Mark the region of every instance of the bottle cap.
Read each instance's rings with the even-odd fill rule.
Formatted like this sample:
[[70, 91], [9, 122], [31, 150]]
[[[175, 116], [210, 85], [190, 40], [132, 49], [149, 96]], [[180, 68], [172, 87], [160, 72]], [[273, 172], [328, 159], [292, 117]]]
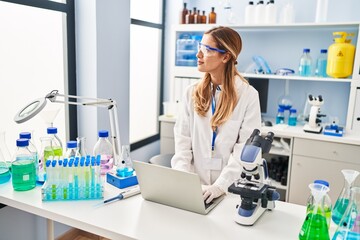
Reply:
[[108, 131], [106, 130], [101, 130], [98, 132], [98, 136], [101, 137], [108, 137]]
[[323, 180], [314, 180], [314, 183], [321, 184], [327, 187], [329, 187], [329, 183], [327, 181]]
[[31, 133], [29, 132], [22, 132], [19, 134], [19, 138], [31, 139]]
[[321, 48], [320, 53], [327, 53], [327, 49], [322, 49]]
[[16, 144], [18, 147], [29, 146], [29, 139], [21, 138], [16, 140]]
[[278, 110], [278, 112], [284, 112], [284, 108], [279, 107]]
[[68, 141], [67, 144], [67, 148], [76, 148], [77, 146], [77, 142], [75, 141]]
[[249, 5], [254, 5], [254, 2], [253, 1], [249, 1]]
[[310, 49], [308, 48], [304, 48], [303, 51], [305, 53], [310, 53]]
[[47, 129], [47, 133], [50, 134], [57, 134], [57, 128], [55, 127], [50, 127], [48, 128]]
[[290, 109], [290, 113], [296, 113], [298, 111], [296, 109], [292, 108]]

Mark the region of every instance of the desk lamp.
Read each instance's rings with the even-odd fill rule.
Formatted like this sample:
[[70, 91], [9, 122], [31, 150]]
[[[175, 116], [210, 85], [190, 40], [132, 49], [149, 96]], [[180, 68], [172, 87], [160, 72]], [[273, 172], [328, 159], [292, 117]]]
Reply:
[[24, 107], [15, 115], [14, 120], [17, 123], [21, 123], [25, 122], [35, 116], [42, 111], [48, 101], [55, 103], [61, 103], [71, 105], [91, 106], [102, 107], [107, 107], [109, 111], [110, 124], [112, 140], [115, 162], [116, 167], [120, 162], [119, 160], [120, 156], [119, 151], [121, 150], [120, 137], [118, 123], [117, 110], [117, 106], [115, 101], [111, 99], [106, 99], [83, 97], [79, 96], [59, 94], [58, 90], [53, 90], [43, 98], [36, 99], [29, 104]]

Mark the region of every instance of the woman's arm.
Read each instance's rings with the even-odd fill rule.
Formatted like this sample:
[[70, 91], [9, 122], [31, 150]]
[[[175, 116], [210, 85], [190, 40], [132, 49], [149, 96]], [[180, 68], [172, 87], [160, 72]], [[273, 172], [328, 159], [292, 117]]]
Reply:
[[233, 151], [230, 156], [227, 164], [222, 171], [219, 177], [214, 184], [227, 193], [227, 188], [237, 179], [239, 178], [241, 173], [242, 167], [240, 163], [240, 155], [244, 145], [246, 141], [252, 133], [254, 129], [261, 129], [261, 115], [259, 99], [257, 90], [253, 93], [248, 96], [249, 102], [247, 105], [245, 115], [239, 131], [238, 141], [234, 146]]
[[175, 149], [175, 154], [171, 161], [171, 166], [176, 169], [190, 172], [194, 171], [192, 169], [191, 162], [193, 158], [192, 148], [191, 129], [190, 130], [191, 112], [189, 111], [194, 111], [193, 109], [192, 96], [193, 84], [187, 88], [186, 93], [183, 97], [183, 100], [181, 106], [175, 125], [174, 129]]

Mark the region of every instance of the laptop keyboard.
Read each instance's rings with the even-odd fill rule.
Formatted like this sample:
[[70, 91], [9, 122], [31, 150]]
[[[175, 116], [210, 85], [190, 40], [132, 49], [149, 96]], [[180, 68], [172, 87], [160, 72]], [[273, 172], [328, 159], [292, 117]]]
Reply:
[[211, 203], [206, 203], [206, 201], [204, 201], [205, 209], [206, 209], [211, 206], [214, 202], [214, 201], [209, 202]]

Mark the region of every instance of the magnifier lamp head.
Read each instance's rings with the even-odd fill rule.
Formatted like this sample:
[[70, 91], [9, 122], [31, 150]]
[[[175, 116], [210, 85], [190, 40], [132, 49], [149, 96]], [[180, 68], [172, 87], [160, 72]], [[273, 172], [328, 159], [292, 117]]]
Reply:
[[33, 101], [29, 104], [28, 104], [24, 107], [15, 115], [14, 120], [15, 122], [19, 124], [27, 121], [35, 116], [45, 107], [47, 102], [46, 99], [47, 98], [40, 98]]

